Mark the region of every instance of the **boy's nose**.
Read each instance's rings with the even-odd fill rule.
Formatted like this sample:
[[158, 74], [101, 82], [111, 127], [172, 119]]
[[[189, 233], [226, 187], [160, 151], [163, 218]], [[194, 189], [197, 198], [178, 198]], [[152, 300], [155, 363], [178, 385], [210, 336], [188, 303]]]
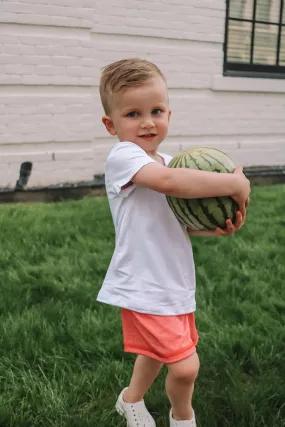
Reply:
[[150, 116], [149, 118], [145, 118], [142, 120], [141, 127], [144, 128], [150, 128], [154, 127], [154, 122]]

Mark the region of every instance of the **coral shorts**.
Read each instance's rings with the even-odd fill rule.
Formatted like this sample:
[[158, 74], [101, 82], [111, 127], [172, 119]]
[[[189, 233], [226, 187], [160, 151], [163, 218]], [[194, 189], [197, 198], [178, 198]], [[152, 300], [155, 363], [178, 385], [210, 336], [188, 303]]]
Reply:
[[195, 317], [194, 313], [172, 316], [165, 316], [145, 314], [125, 309], [121, 309], [122, 317], [122, 323], [124, 343], [124, 351], [147, 356], [167, 364], [177, 362], [190, 356], [196, 352], [196, 346], [199, 339], [195, 323]]

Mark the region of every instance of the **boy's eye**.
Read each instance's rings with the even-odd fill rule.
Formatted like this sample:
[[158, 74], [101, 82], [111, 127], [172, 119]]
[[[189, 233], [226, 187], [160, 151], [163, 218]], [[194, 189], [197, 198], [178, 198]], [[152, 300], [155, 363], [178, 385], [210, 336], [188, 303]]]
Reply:
[[159, 109], [154, 109], [152, 112], [153, 115], [159, 115], [162, 111]]
[[129, 117], [133, 118], [138, 116], [138, 113], [135, 111], [131, 111], [133, 112], [130, 112], [126, 115]]

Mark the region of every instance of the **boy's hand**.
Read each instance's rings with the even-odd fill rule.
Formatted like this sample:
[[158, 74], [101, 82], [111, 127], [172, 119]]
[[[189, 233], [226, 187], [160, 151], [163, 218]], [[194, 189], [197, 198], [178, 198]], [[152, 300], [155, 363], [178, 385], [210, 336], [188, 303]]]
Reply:
[[232, 195], [232, 198], [238, 203], [239, 209], [243, 217], [244, 215], [245, 217], [246, 207], [248, 206], [249, 202], [250, 186], [250, 182], [243, 173], [243, 168], [240, 166], [238, 166], [233, 173], [238, 175], [240, 180], [240, 190], [236, 194]]
[[218, 227], [217, 227], [215, 231], [200, 231], [192, 230], [191, 228], [187, 227], [187, 232], [191, 235], [198, 235], [206, 237], [210, 236], [214, 237], [223, 236], [227, 236], [232, 234], [239, 230], [241, 228], [245, 221], [246, 215], [246, 211], [244, 215], [239, 211], [237, 211], [236, 216], [236, 221], [234, 225], [230, 219], [226, 219], [226, 224], [227, 228], [226, 229], [222, 229]]

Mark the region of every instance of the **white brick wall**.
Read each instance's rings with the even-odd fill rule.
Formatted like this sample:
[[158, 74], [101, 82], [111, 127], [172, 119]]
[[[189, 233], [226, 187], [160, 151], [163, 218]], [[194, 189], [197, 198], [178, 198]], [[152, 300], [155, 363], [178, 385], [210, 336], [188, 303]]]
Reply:
[[1, 22], [17, 23], [31, 25], [40, 25], [67, 26], [76, 28], [81, 27], [90, 28], [92, 25], [92, 21], [94, 1], [92, 0], [20, 0], [16, 1], [10, 0], [1, 0], [0, 5], [0, 16]]
[[259, 82], [248, 79], [244, 81], [222, 77], [225, 2], [220, 0], [96, 0], [1, 0], [0, 5], [0, 187], [14, 187], [17, 180], [21, 163], [30, 160], [34, 166], [28, 186], [41, 186], [70, 181], [92, 180], [94, 174], [104, 173], [104, 163], [109, 149], [115, 141], [106, 132], [101, 122], [102, 109], [98, 92], [98, 86], [101, 68], [109, 62], [126, 57], [137, 56], [149, 59], [161, 67], [168, 80], [171, 106], [173, 113], [168, 137], [161, 149], [172, 155], [192, 145], [213, 145], [224, 150], [236, 161], [245, 165], [260, 164], [285, 164], [285, 88], [282, 79], [276, 87], [276, 81], [266, 80]]
[[66, 141], [91, 140], [94, 134], [95, 126], [92, 98], [87, 96], [76, 97], [66, 96], [60, 93], [49, 98], [39, 93], [35, 97], [29, 92], [26, 96], [14, 98], [9, 96], [1, 97], [6, 110], [1, 121], [2, 129], [1, 139], [3, 144], [23, 143], [38, 143], [50, 141]]
[[105, 34], [92, 33], [92, 39], [96, 52], [97, 56], [101, 59], [94, 68], [97, 84], [100, 77], [100, 70], [102, 65], [126, 57], [140, 56], [154, 62], [160, 67], [167, 76], [169, 88], [202, 89], [210, 88], [212, 73], [220, 74], [221, 62], [223, 58], [220, 44], [185, 40], [123, 35]]
[[95, 84], [93, 69], [96, 62], [94, 53], [94, 49], [89, 31], [80, 29], [69, 29], [53, 27], [48, 27], [44, 29], [40, 27], [11, 24], [2, 24], [0, 27], [0, 44], [1, 48], [0, 63], [1, 68], [0, 83], [7, 85], [11, 84], [52, 85], [75, 85], [82, 86]]
[[225, 2], [217, 1], [211, 1], [183, 0], [177, 1], [159, 0], [155, 1], [143, 0], [126, 0], [122, 1], [110, 0], [98, 0], [94, 9], [94, 19], [93, 30], [100, 33], [123, 34], [151, 36], [158, 37], [205, 41], [223, 43], [224, 19]]

